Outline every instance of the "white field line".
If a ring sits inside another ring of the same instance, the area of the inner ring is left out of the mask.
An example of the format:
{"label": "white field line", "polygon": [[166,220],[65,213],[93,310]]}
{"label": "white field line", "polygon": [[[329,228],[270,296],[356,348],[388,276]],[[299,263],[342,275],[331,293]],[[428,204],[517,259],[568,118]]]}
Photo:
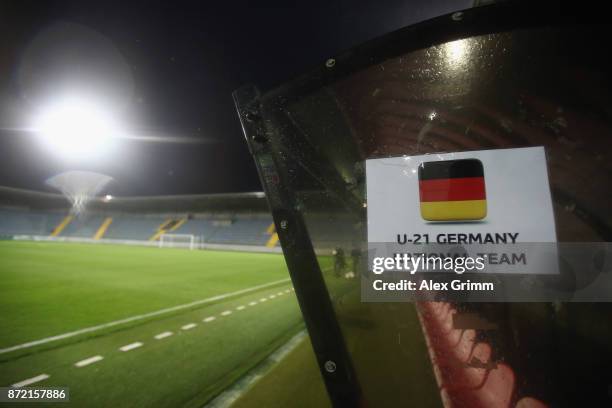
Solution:
{"label": "white field line", "polygon": [[123,352],[126,352],[140,347],[144,345],[143,344],[142,342],[136,342],[120,347],[119,350]]}
{"label": "white field line", "polygon": [[241,305],[235,308],[237,309],[235,310],[240,311],[245,309],[245,306],[243,305]]}
{"label": "white field line", "polygon": [[211,317],[207,317],[202,320],[202,321],[206,323],[211,322],[217,318],[213,316],[209,316]]}
{"label": "white field line", "polygon": [[231,312],[233,311],[227,310],[225,312],[224,310],[221,314],[221,316],[227,316],[233,313]]}
{"label": "white field line", "polygon": [[259,302],[255,301],[251,301],[253,302],[248,302],[250,303],[247,305],[252,306],[258,305],[256,304]]}
{"label": "white field line", "polygon": [[262,298],[258,300],[261,302],[265,302],[269,299],[266,298]]}
{"label": "white field line", "polygon": [[269,299],[273,299],[276,298],[276,295],[273,294],[269,296]]}
{"label": "white field line", "polygon": [[46,374],[42,374],[37,376],[12,384],[12,387],[22,387],[30,385],[47,379],[51,377],[50,376]]}
{"label": "white field line", "polygon": [[273,369],[273,367],[281,361],[299,345],[307,336],[305,330],[297,334],[284,345],[279,348],[271,354],[261,363],[224,391],[203,408],[231,408],[232,404],[246,392],[258,381]]}
{"label": "white field line", "polygon": [[196,327],[197,325],[195,323],[192,323],[185,325],[180,328],[183,330],[190,330]]}
{"label": "white field line", "polygon": [[275,295],[279,296],[283,296],[284,294],[284,292],[280,291],[282,292],[279,292]]}
{"label": "white field line", "polygon": [[43,344],[68,338],[87,333],[93,332],[111,327],[168,313],[224,299],[229,297],[251,292],[264,288],[289,281],[289,278],[284,279],[231,292],[196,301],[159,310],[122,319],[61,334],[4,348],[0,350],[0,354],[11,352],[17,350],[29,348]]}
{"label": "white field line", "polygon": [[288,293],[291,291],[288,289],[283,292]]}
{"label": "white field line", "polygon": [[170,331],[166,331],[166,332],[161,333],[154,336],[155,339],[158,340],[159,340],[172,336],[174,333]]}
{"label": "white field line", "polygon": [[98,355],[80,361],[74,364],[77,367],[83,367],[100,361],[103,360],[103,356]]}

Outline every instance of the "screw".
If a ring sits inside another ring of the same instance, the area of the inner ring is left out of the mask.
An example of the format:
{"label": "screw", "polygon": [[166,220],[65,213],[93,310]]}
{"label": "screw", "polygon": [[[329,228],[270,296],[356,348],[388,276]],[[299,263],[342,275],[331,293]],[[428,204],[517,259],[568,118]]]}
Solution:
{"label": "screw", "polygon": [[287,229],[288,225],[288,221],[286,220],[282,220],[280,224],[282,230],[283,228],[283,230]]}
{"label": "screw", "polygon": [[464,15],[464,13],[462,12],[454,12],[451,17],[453,21],[461,21],[463,19]]}
{"label": "screw", "polygon": [[325,369],[328,373],[332,373],[336,371],[336,363],[330,360],[329,360],[325,362],[324,367]]}
{"label": "screw", "polygon": [[335,66],[336,62],[337,61],[333,58],[331,58],[326,61],[325,66],[328,68],[333,68]]}

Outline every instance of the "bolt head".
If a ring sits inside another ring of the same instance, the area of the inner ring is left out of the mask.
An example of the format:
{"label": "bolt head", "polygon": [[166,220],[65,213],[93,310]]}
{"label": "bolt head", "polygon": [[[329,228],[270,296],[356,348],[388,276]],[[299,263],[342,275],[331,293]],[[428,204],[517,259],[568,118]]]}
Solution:
{"label": "bolt head", "polygon": [[451,15],[451,19],[454,21],[459,21],[463,20],[464,14],[463,12],[456,12]]}
{"label": "bolt head", "polygon": [[336,62],[337,61],[333,58],[331,58],[326,61],[325,66],[328,68],[333,68],[335,66]]}
{"label": "bolt head", "polygon": [[324,366],[325,370],[329,373],[331,373],[335,372],[337,368],[336,363],[330,360],[329,360],[325,362]]}

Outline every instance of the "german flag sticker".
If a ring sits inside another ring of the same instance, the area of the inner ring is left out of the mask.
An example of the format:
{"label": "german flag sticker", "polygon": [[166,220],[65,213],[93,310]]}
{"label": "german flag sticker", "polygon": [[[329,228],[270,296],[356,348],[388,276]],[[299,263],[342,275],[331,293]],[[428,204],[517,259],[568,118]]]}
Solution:
{"label": "german flag sticker", "polygon": [[429,221],[448,221],[479,220],[485,218],[487,214],[486,196],[483,165],[479,159],[462,159],[456,160],[425,162],[420,165],[418,173],[419,179],[420,208],[422,219]]}

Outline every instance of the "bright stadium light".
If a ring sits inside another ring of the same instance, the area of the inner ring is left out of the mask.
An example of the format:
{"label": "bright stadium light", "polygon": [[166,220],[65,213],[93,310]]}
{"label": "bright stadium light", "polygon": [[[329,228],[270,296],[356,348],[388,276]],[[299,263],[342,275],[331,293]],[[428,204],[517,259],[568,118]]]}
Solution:
{"label": "bright stadium light", "polygon": [[88,159],[95,155],[99,155],[108,149],[115,138],[120,136],[120,132],[116,122],[111,115],[87,99],[71,97],[61,99],[42,110],[35,120],[34,129],[43,143],[60,155],[69,159]]}

